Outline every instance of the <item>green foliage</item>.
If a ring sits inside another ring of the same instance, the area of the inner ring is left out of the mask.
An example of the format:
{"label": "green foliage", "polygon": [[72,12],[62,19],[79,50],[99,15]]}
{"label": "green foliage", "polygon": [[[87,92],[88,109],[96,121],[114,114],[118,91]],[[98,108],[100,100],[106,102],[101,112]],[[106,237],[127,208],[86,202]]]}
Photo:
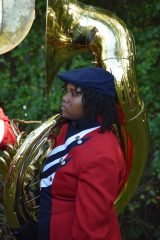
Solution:
{"label": "green foliage", "polygon": [[[137,60],[137,79],[140,92],[145,104],[148,115],[150,130],[150,150],[148,162],[143,179],[133,199],[121,215],[120,218],[123,234],[123,240],[138,240],[142,239],[149,240],[160,240],[159,211],[160,213],[160,189],[159,187],[160,181],[160,99],[159,95],[160,89],[159,71],[160,45],[159,39],[160,33],[159,18],[160,0],[121,0],[110,1],[98,0],[93,0],[92,4],[108,9],[119,17],[127,24],[134,36],[136,44]],[[36,19],[31,30],[25,40],[16,48],[10,52],[0,56],[0,105],[3,106],[7,114],[12,118],[16,118],[30,120],[44,120],[59,110],[61,96],[61,86],[56,78],[55,83],[51,91],[51,95],[47,98],[45,95],[45,64],[44,60],[45,50],[44,36],[45,32],[45,1],[39,0],[36,4]],[[64,70],[71,66],[75,68],[84,66],[91,65],[91,56],[85,55],[78,55],[63,66]],[[82,1],[88,3],[88,0]]]}

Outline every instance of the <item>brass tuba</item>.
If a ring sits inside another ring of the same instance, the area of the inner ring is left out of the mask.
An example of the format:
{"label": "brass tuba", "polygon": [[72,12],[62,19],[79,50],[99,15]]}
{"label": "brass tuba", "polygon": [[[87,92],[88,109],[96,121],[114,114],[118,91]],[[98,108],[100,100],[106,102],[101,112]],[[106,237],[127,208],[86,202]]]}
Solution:
{"label": "brass tuba", "polygon": [[[133,37],[123,22],[117,17],[108,11],[103,9],[81,3],[80,1],[72,0],[48,0],[47,5],[46,44],[46,89],[48,93],[53,82],[52,81],[62,65],[69,59],[77,54],[85,52],[93,55],[95,59],[94,64],[112,72],[116,79],[116,85],[118,97],[120,105],[120,110],[123,115],[121,124],[119,128],[119,135],[123,145],[126,163],[129,172],[116,200],[115,204],[118,214],[132,197],[138,185],[143,173],[147,157],[148,149],[148,125],[144,105],[139,95],[136,81],[135,64],[135,49]],[[24,140],[22,134],[18,139],[19,145],[10,150],[10,155],[14,155],[12,162],[7,154],[8,162],[1,158],[1,163],[6,173],[4,192],[4,203],[6,216],[10,227],[15,228],[31,219],[37,221],[38,201],[37,186],[39,183],[39,173],[46,154],[50,148],[49,135],[64,121],[59,114],[49,119],[32,132]]]}

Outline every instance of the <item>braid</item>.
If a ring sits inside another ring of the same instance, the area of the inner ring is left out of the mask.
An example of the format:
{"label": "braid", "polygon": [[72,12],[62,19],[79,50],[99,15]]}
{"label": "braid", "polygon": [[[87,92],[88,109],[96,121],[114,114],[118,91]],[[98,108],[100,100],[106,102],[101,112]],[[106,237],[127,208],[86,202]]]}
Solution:
{"label": "braid", "polygon": [[100,132],[104,132],[107,130],[112,130],[112,124],[118,124],[117,104],[117,99],[111,96],[105,96],[100,93],[96,92],[95,92],[89,89],[82,88],[83,97],[82,102],[83,100],[84,112],[86,116],[87,117],[93,120],[97,118],[98,115],[100,115],[102,120],[102,124],[101,127]]}

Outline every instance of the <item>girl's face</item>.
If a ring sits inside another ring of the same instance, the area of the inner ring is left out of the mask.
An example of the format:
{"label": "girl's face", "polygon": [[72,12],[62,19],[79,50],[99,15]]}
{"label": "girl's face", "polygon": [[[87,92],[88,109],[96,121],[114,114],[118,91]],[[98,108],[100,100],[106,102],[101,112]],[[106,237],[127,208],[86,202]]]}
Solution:
{"label": "girl's face", "polygon": [[76,87],[75,85],[71,83],[67,83],[66,90],[66,92],[63,97],[62,100],[61,108],[62,112],[62,116],[67,119],[72,120],[77,120],[83,118],[84,118],[84,112],[82,100],[82,92],[80,87]]}

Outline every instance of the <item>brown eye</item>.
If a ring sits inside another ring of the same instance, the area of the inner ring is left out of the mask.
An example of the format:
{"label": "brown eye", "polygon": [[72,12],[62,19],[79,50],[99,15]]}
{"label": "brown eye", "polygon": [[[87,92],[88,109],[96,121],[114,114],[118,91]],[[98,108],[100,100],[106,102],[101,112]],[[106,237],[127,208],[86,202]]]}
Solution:
{"label": "brown eye", "polygon": [[73,97],[77,96],[77,93],[74,89],[72,92],[71,90],[71,94]]}
{"label": "brown eye", "polygon": [[71,91],[71,95],[74,97],[79,96],[81,94],[81,90],[78,88],[79,89],[75,89]]}

